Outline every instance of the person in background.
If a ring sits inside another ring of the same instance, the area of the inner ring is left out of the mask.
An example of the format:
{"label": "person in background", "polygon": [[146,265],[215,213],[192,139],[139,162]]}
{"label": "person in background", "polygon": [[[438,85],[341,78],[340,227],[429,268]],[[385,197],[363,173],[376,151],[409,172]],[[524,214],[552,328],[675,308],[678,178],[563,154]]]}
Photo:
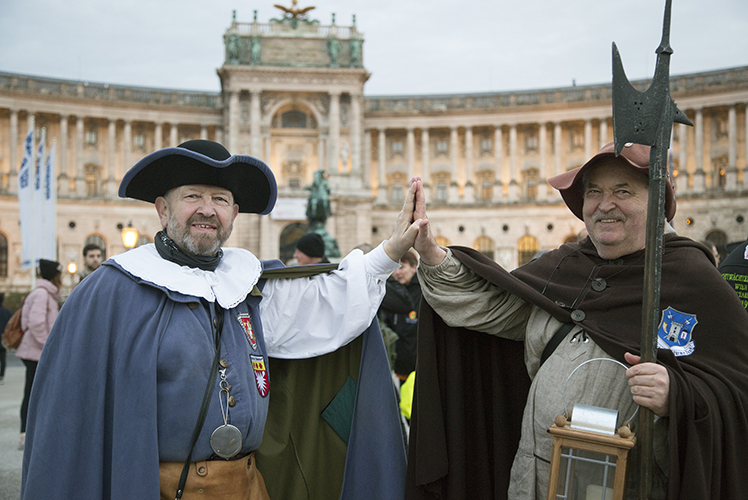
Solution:
{"label": "person in background", "polygon": [[412,248],[400,258],[400,266],[387,281],[385,297],[380,308],[382,322],[397,334],[395,349],[394,372],[402,384],[416,368],[416,337],[418,325],[418,311],[421,299],[421,290],[416,273],[418,262],[418,255]]}
{"label": "person in background", "polygon": [[94,271],[99,268],[102,262],[102,249],[97,245],[92,243],[86,245],[83,249],[84,265],[83,269],[79,273],[79,282],[82,280]]}
{"label": "person in background", "polygon": [[725,279],[735,291],[744,307],[748,310],[748,239],[735,247],[724,260],[718,266],[719,271]]}
{"label": "person in background", "polygon": [[26,373],[23,399],[20,410],[21,420],[21,425],[18,449],[24,450],[28,412],[30,397],[38,363],[49,334],[58,315],[59,309],[59,291],[62,285],[62,267],[59,262],[39,259],[36,288],[27,296],[23,306],[21,317],[21,326],[24,333],[20,344],[16,352],[16,356],[21,359],[26,367]]}
{"label": "person in background", "polygon": [[701,240],[700,243],[707,247],[710,251],[714,258],[715,262],[715,266],[719,267],[721,260],[719,252],[716,246],[713,242],[706,240]]}
{"label": "person in background", "polygon": [[325,244],[323,238],[317,233],[308,233],[297,240],[296,249],[293,256],[297,261],[299,265],[306,265],[324,263],[330,262],[325,256]]}
{"label": "person in background", "polygon": [[[12,314],[8,308],[4,306],[4,293],[0,293],[0,334],[3,332]],[[0,342],[0,384],[3,384],[6,367],[6,363],[7,351],[4,346]]]}

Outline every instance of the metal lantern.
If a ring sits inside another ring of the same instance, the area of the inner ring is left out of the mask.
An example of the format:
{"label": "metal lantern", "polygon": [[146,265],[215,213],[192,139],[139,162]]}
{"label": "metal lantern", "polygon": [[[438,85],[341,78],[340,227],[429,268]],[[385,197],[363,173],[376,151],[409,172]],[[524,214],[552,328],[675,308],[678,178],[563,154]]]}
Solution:
{"label": "metal lantern", "polygon": [[[624,500],[626,491],[626,481],[629,452],[637,440],[628,426],[636,413],[630,417],[622,427],[616,431],[618,411],[586,405],[576,404],[571,416],[566,408],[566,384],[564,390],[564,415],[559,415],[549,430],[553,438],[553,444],[547,500]],[[567,380],[583,365],[592,361],[612,361],[626,368],[623,364],[611,359],[597,358],[584,362],[572,371]]]}

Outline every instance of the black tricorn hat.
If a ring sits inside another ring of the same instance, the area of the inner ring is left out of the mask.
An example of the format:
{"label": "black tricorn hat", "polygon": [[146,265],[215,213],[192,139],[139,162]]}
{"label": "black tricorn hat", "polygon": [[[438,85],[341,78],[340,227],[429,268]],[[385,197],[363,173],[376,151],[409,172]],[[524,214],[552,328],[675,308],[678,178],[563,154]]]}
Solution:
{"label": "black tricorn hat", "polygon": [[222,187],[231,191],[241,213],[269,214],[275,206],[277,195],[277,186],[273,173],[265,163],[249,155],[231,155],[220,143],[204,140],[191,140],[174,147],[164,148],[146,156],[128,171],[120,184],[118,193],[121,198],[129,197],[153,203],[171,189],[185,185],[206,185]]}

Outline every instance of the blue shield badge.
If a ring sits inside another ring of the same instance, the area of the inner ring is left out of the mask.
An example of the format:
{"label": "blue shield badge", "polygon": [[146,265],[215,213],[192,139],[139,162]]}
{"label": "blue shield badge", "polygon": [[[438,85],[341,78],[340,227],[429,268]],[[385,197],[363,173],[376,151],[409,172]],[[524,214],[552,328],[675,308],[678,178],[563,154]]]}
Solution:
{"label": "blue shield badge", "polygon": [[698,322],[696,315],[681,312],[676,310],[671,307],[667,307],[662,313],[662,319],[658,329],[658,348],[669,349],[673,352],[675,356],[686,356],[691,354],[695,351],[695,346],[693,338],[693,330]]}

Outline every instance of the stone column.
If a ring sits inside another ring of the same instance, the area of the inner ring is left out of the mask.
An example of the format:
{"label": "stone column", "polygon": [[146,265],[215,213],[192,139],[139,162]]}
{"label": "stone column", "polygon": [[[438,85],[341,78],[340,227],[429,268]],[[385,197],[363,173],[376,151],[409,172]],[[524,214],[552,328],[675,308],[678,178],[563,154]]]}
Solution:
{"label": "stone column", "polygon": [[736,112],[736,105],[733,104],[728,108],[728,167],[726,173],[726,181],[725,190],[729,192],[736,191],[737,189],[737,179],[738,175],[737,164],[737,135]]}
{"label": "stone column", "polygon": [[459,158],[458,151],[459,147],[458,142],[458,126],[450,126],[450,149],[451,171],[451,175],[452,181],[456,180],[458,176],[458,171],[459,167],[458,164]]}
{"label": "stone column", "polygon": [[84,118],[79,115],[76,119],[76,166],[75,189],[77,196],[82,197],[87,196],[86,187],[86,183],[84,167]]}
{"label": "stone column", "polygon": [[427,197],[427,200],[430,200],[430,158],[430,146],[429,131],[427,127],[421,127],[421,174],[423,183],[424,193]]}
{"label": "stone column", "polygon": [[378,169],[379,179],[377,193],[377,202],[383,204],[387,202],[386,170],[386,142],[385,129],[380,128],[378,132]]}
{"label": "stone column", "polygon": [[473,130],[471,126],[465,126],[465,182],[464,201],[467,203],[474,203],[475,199],[475,188],[473,180]]}
{"label": "stone column", "polygon": [[207,125],[202,124],[200,127],[200,139],[203,140],[208,140],[208,134]]}
{"label": "stone column", "polygon": [[584,124],[585,142],[585,161],[591,157],[593,153],[592,148],[592,122],[590,119],[586,119]]}
{"label": "stone column", "polygon": [[239,115],[239,92],[231,92],[229,96],[228,117],[228,149],[231,154],[237,154],[239,151],[239,125],[238,121]]}
{"label": "stone column", "polygon": [[408,183],[415,174],[415,148],[414,131],[413,127],[407,127],[406,132],[407,132],[406,141],[406,155],[407,167]]}
{"label": "stone column", "polygon": [[178,124],[176,123],[170,123],[170,147],[177,147],[179,143],[178,140]]}
{"label": "stone column", "polygon": [[60,115],[60,136],[58,144],[59,153],[58,172],[58,180],[59,178],[58,188],[59,194],[63,196],[69,196],[70,192],[70,185],[68,171],[68,115]]}
{"label": "stone column", "polygon": [[518,146],[517,141],[517,125],[513,123],[510,127],[510,133],[509,138],[510,142],[509,161],[510,178],[509,189],[509,201],[514,202],[518,200],[520,195],[519,190],[517,164],[517,150]]}
{"label": "stone column", "polygon": [[366,128],[363,135],[363,146],[361,166],[361,174],[363,181],[363,187],[371,186],[371,153],[372,149],[371,130]]}
{"label": "stone column", "polygon": [[493,190],[493,202],[497,203],[503,200],[503,186],[507,179],[503,177],[503,132],[501,124],[495,125],[494,138],[494,149],[495,171],[495,187]]}
{"label": "stone column", "polygon": [[350,127],[351,149],[351,175],[358,176],[361,172],[361,158],[362,154],[361,141],[361,134],[363,122],[362,118],[361,105],[363,96],[359,94],[351,94],[351,123]]}
{"label": "stone column", "polygon": [[263,156],[262,157],[263,161],[270,166],[271,152],[271,138],[269,132],[264,138]]}
{"label": "stone column", "polygon": [[220,126],[216,126],[214,131],[215,135],[215,142],[219,142],[218,143],[223,145],[224,143],[224,137],[223,128]]}
{"label": "stone column", "polygon": [[[557,175],[561,173],[561,157],[562,149],[561,145],[562,139],[562,126],[561,122],[555,122],[553,130],[553,176]],[[552,187],[549,187],[549,198],[557,201],[561,199],[560,193]]]}
{"label": "stone column", "polygon": [[688,135],[687,125],[683,124],[678,124],[679,164],[679,171],[675,181],[676,194],[679,195],[685,194],[689,191],[688,182],[689,174],[687,166],[687,133]]}
{"label": "stone column", "polygon": [[552,189],[546,182],[548,177],[547,172],[546,155],[547,157],[547,129],[545,123],[539,123],[539,154],[540,158],[539,165],[539,178],[538,201],[542,201],[546,199],[549,190]]}
{"label": "stone column", "polygon": [[251,91],[250,108],[250,154],[257,158],[262,158],[261,122],[261,106],[260,99],[262,94],[258,91]]}
{"label": "stone column", "polygon": [[154,125],[155,126],[154,131],[154,151],[159,150],[163,148],[163,122],[155,122]]}
{"label": "stone column", "polygon": [[127,120],[124,122],[123,143],[123,165],[122,163],[123,170],[120,175],[116,175],[119,180],[124,177],[124,173],[132,166],[130,157],[132,149],[132,126],[131,121]]}
{"label": "stone column", "polygon": [[18,159],[18,111],[15,109],[11,109],[10,112],[9,151],[9,159],[10,163],[9,168],[8,182],[6,188],[11,193],[17,193],[18,189],[17,182],[17,170],[20,165]]}
{"label": "stone column", "polygon": [[115,179],[116,151],[116,119],[109,119],[108,122],[107,149],[107,176],[104,182],[104,195],[107,197],[112,197],[116,196],[116,192],[117,184]]}
{"label": "stone column", "polygon": [[696,169],[694,174],[693,191],[696,194],[700,194],[704,192],[705,188],[705,173],[703,167],[703,109],[700,108],[696,110],[695,123],[695,159]]}
{"label": "stone column", "polygon": [[325,137],[322,132],[322,130],[320,127],[318,135],[318,147],[317,156],[318,166],[318,170],[325,170]]}
{"label": "stone column", "polygon": [[600,137],[599,144],[599,148],[597,149],[602,149],[608,142],[608,117],[600,118],[599,127],[599,133]]}
{"label": "stone column", "polygon": [[339,147],[340,125],[340,92],[330,92],[329,123],[328,153],[327,158],[327,170],[331,172],[337,172],[339,164]]}

